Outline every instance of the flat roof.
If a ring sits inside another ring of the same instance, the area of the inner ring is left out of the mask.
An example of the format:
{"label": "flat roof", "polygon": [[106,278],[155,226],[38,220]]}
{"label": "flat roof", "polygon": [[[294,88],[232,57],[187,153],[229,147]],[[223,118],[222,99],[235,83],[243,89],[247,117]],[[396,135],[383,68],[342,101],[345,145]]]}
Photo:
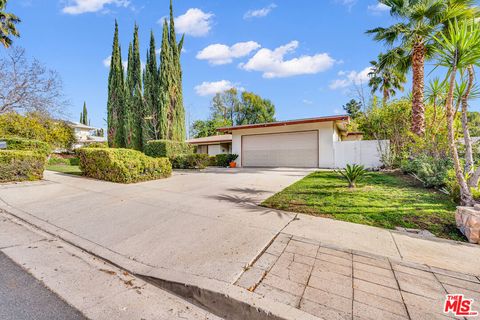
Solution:
{"label": "flat roof", "polygon": [[218,128],[217,131],[222,132],[229,132],[235,130],[257,128],[272,127],[292,125],[300,124],[315,123],[319,122],[340,121],[348,121],[350,120],[349,116],[345,115],[339,115],[337,116],[326,116],[322,117],[310,118],[291,120],[272,122],[269,123],[251,124],[234,126]]}
{"label": "flat roof", "polygon": [[232,135],[230,134],[226,134],[224,135],[220,135],[205,137],[187,140],[186,142],[192,144],[206,144],[223,143],[227,143],[232,141]]}

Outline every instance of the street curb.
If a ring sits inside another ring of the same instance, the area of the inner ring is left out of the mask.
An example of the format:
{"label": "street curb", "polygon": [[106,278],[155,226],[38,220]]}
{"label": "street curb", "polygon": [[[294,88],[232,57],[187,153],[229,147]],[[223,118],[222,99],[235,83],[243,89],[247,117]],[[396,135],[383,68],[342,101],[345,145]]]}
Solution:
{"label": "street curb", "polygon": [[222,318],[238,320],[248,319],[255,320],[318,320],[319,318],[291,306],[277,302],[229,283],[185,273],[147,265],[133,260],[63,229],[21,210],[12,207],[0,199],[0,209],[6,213],[42,231],[57,237],[66,242],[115,266],[125,270],[133,275],[184,298],[188,301],[193,303]]}

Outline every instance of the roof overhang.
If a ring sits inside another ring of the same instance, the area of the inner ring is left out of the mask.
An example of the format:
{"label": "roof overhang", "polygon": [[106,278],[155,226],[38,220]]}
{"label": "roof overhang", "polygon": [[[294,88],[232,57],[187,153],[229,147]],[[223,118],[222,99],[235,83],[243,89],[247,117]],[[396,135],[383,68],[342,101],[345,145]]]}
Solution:
{"label": "roof overhang", "polygon": [[208,145],[212,144],[231,143],[232,141],[232,136],[227,134],[226,135],[214,136],[192,139],[186,141],[187,143],[195,145]]}
{"label": "roof overhang", "polygon": [[231,133],[236,130],[251,129],[261,128],[276,127],[280,127],[293,125],[308,124],[312,123],[329,122],[336,122],[337,128],[341,131],[347,131],[347,126],[350,121],[349,116],[345,115],[338,116],[329,116],[313,118],[302,119],[282,121],[266,123],[257,124],[253,124],[234,126],[218,128],[217,131],[227,133]]}

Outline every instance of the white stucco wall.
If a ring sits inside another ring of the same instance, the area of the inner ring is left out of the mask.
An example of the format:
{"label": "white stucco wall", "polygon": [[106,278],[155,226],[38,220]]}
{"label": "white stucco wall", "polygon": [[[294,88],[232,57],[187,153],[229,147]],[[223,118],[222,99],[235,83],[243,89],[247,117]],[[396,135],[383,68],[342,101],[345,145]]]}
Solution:
{"label": "white stucco wall", "polygon": [[334,149],[334,141],[338,139],[338,135],[336,131],[334,122],[330,121],[331,122],[323,122],[281,126],[247,129],[234,130],[232,134],[232,153],[236,154],[239,156],[237,160],[237,165],[241,166],[241,156],[242,152],[241,148],[242,136],[244,135],[267,134],[271,133],[294,132],[315,130],[319,132],[319,168],[332,168],[335,166]]}
{"label": "white stucco wall", "polygon": [[365,166],[367,168],[377,168],[382,166],[381,158],[382,156],[382,152],[387,152],[389,149],[389,140],[366,140],[364,141],[340,141],[334,143],[335,159],[335,167],[339,168],[343,168],[348,164],[357,164]]}

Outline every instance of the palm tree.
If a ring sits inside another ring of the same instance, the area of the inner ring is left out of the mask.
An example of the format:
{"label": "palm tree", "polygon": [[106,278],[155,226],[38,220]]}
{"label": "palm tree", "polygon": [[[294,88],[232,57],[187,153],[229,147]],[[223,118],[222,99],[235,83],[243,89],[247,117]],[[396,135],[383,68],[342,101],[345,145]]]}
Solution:
{"label": "palm tree", "polygon": [[368,84],[371,88],[372,95],[379,90],[381,90],[383,95],[383,103],[386,103],[389,99],[391,97],[395,95],[397,90],[402,91],[404,89],[403,85],[406,81],[405,73],[396,66],[394,65],[389,65],[382,62],[384,55],[380,54],[378,57],[378,61],[371,61],[371,71],[368,75],[370,79]]}
{"label": "palm tree", "polygon": [[480,61],[480,26],[472,20],[459,22],[455,20],[449,23],[447,29],[438,36],[434,36],[435,44],[436,65],[448,68],[448,90],[445,104],[445,108],[447,116],[447,121],[448,137],[451,155],[454,162],[455,171],[457,180],[460,186],[461,205],[471,206],[476,203],[473,198],[463,169],[461,165],[456,145],[454,126],[454,119],[455,115],[454,104],[454,95],[457,72],[463,73],[468,72],[469,76],[469,83],[466,92],[466,96],[468,99],[468,92],[471,88],[470,81],[473,81],[474,73],[473,65],[478,66]]}
{"label": "palm tree", "polygon": [[10,36],[18,37],[19,33],[15,25],[21,21],[16,15],[9,13],[4,12],[5,8],[6,10],[7,0],[0,0],[0,43],[2,43],[5,48],[9,48],[12,42]]}
{"label": "palm tree", "polygon": [[383,4],[389,6],[391,15],[402,21],[386,28],[380,27],[366,31],[370,34],[374,34],[374,40],[385,42],[390,48],[385,58],[385,63],[397,64],[399,68],[405,72],[412,68],[412,132],[420,136],[424,135],[425,129],[424,84],[424,72],[425,60],[431,57],[433,41],[432,37],[444,28],[450,19],[469,17],[474,16],[477,10],[474,6],[475,0],[378,0]]}

